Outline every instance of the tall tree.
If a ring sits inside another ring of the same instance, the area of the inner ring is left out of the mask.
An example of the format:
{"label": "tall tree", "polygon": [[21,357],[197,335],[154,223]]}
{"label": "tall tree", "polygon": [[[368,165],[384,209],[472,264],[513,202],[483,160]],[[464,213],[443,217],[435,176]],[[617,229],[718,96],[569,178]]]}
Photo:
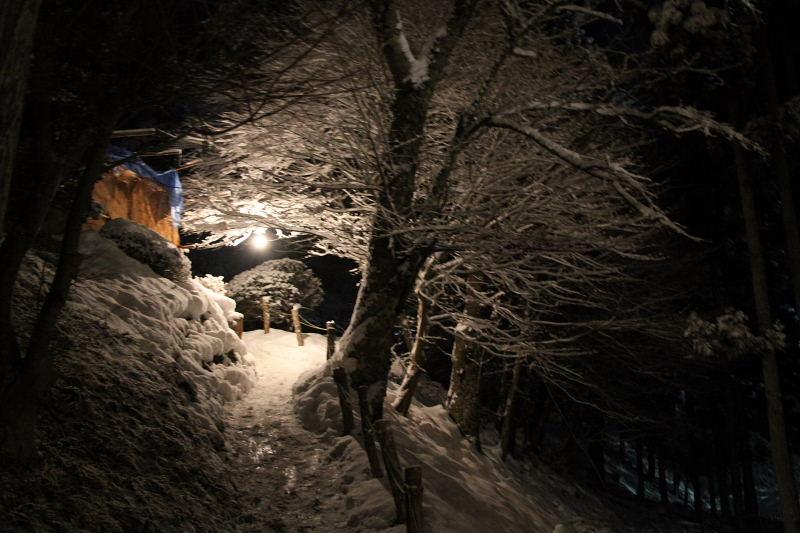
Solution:
{"label": "tall tree", "polygon": [[3,51],[0,61],[0,239],[5,235],[5,214],[9,199],[10,186],[17,149],[19,133],[25,101],[30,62],[41,0],[10,0],[0,5],[0,47]]}

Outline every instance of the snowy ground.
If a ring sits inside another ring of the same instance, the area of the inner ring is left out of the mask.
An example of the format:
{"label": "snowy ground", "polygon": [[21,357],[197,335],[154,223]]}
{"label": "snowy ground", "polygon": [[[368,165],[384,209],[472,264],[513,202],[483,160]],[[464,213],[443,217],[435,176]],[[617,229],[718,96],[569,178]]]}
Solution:
{"label": "snowy ground", "polygon": [[[55,360],[55,381],[43,399],[38,424],[38,448],[35,462],[23,469],[0,463],[0,532],[85,533],[110,532],[175,533],[234,533],[237,517],[243,513],[222,452],[225,447],[222,420],[223,404],[246,393],[255,374],[247,362],[246,348],[228,326],[225,308],[233,304],[188,280],[177,283],[160,276],[93,231],[84,234],[80,248],[85,257],[51,347]],[[25,340],[54,269],[41,256],[30,255],[23,266],[14,295],[15,323]]]}
{"label": "snowy ground", "polygon": [[226,438],[230,451],[231,464],[237,487],[243,494],[239,501],[251,510],[241,520],[242,531],[263,531],[264,524],[278,531],[303,531],[318,532],[339,531],[343,506],[336,485],[340,476],[334,465],[325,460],[326,447],[316,436],[301,427],[293,411],[291,387],[301,374],[325,363],[325,337],[307,333],[304,347],[298,347],[294,333],[273,329],[266,336],[262,330],[246,332],[243,339],[255,361],[259,380],[245,398],[228,406],[226,420],[228,428]]}
{"label": "snowy ground", "polygon": [[[332,362],[325,362],[325,337],[307,333],[304,347],[297,347],[295,334],[273,329],[267,336],[261,331],[246,332],[243,339],[254,359],[259,378],[254,388],[240,401],[226,405],[227,441],[232,472],[240,494],[239,503],[249,510],[240,520],[241,531],[266,531],[265,526],[280,532],[345,532],[405,533],[405,526],[394,522],[394,504],[384,480],[372,479],[357,429],[355,436],[341,436],[341,419],[336,390],[330,375]],[[442,406],[427,407],[415,401],[408,419],[398,416],[387,407],[386,416],[393,421],[401,463],[422,465],[424,481],[424,506],[429,533],[574,533],[685,532],[698,530],[694,527],[627,510],[623,520],[595,496],[575,484],[565,480],[544,465],[501,462],[493,446],[480,455],[464,440]],[[397,387],[391,384],[389,400]]]}
{"label": "snowy ground", "polygon": [[[243,531],[262,531],[265,524],[279,531],[403,533],[406,526],[394,524],[394,504],[383,480],[372,479],[359,436],[340,436],[340,414],[335,391],[325,360],[325,337],[314,334],[305,335],[305,347],[297,347],[295,334],[273,329],[267,336],[261,331],[246,332],[243,339],[256,365],[259,381],[245,398],[227,406],[227,440],[237,487],[244,495],[238,501],[251,511],[241,518]],[[583,512],[576,514],[576,508],[601,506],[593,497],[552,475],[540,471],[531,476],[514,472],[501,463],[492,451],[485,455],[477,454],[460,434],[441,406],[425,407],[415,402],[409,420],[386,412],[396,425],[395,434],[403,464],[422,464],[425,478],[425,508],[431,533],[469,532],[550,533],[560,522],[576,527],[562,531],[599,532],[618,531],[603,524],[596,516],[587,521]],[[567,500],[587,500],[583,507]]]}

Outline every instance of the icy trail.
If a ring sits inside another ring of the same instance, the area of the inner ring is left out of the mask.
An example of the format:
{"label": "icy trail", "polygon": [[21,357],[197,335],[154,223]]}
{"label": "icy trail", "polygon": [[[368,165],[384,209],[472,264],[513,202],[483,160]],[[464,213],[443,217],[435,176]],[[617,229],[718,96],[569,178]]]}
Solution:
{"label": "icy trail", "polygon": [[292,409],[292,386],[301,373],[320,366],[325,360],[325,337],[312,334],[305,336],[305,347],[298,347],[294,333],[272,329],[267,336],[261,331],[245,332],[243,339],[256,363],[258,380],[255,386],[242,400],[228,405],[226,419],[232,466],[244,506],[252,511],[241,518],[240,531],[267,531],[271,528],[279,532],[322,532],[337,531],[335,523],[341,520],[341,509],[334,505],[338,473],[333,465],[323,460],[324,447],[315,435],[302,428]]}

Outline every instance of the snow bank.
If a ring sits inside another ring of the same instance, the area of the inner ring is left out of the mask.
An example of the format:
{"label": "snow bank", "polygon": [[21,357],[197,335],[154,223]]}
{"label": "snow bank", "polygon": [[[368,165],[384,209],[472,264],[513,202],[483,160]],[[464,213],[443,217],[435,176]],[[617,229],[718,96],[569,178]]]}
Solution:
{"label": "snow bank", "polygon": [[[550,533],[557,532],[596,533],[701,531],[701,527],[656,516],[646,510],[637,513],[601,498],[575,483],[562,477],[546,465],[533,459],[522,462],[501,460],[499,446],[484,444],[484,453],[479,453],[462,435],[442,405],[424,405],[415,398],[408,419],[398,415],[389,407],[399,387],[390,382],[384,416],[393,422],[395,439],[402,466],[419,465],[423,468],[425,518],[432,533]],[[371,478],[367,457],[360,442],[360,419],[356,411],[356,436],[341,436],[341,413],[331,367],[340,362],[332,361],[301,376],[293,388],[296,413],[306,428],[318,434],[329,445],[326,460],[337,464],[341,477],[344,519],[351,531],[362,532],[403,533],[404,526],[395,524],[393,500],[384,480]]]}
{"label": "snow bank", "polygon": [[[442,406],[425,407],[415,401],[408,419],[398,416],[388,407],[397,389],[396,384],[390,384],[385,415],[394,422],[397,446],[402,465],[419,465],[423,467],[425,513],[431,530],[437,533],[487,532],[522,533],[551,533],[555,525],[565,520],[550,497],[541,500],[531,495],[506,468],[490,455],[479,455],[462,436]],[[353,437],[341,437],[341,419],[336,388],[327,365],[301,377],[295,387],[297,414],[306,427],[327,437],[332,443],[331,460],[342,461],[343,485],[347,493],[351,526],[360,528],[353,531],[392,531],[394,511],[391,495],[379,481],[371,478],[365,453]]]}
{"label": "snow bank", "polygon": [[236,317],[235,304],[231,299],[210,290],[192,279],[176,283],[157,274],[147,266],[123,253],[113,242],[93,232],[84,232],[79,250],[84,257],[79,278],[72,293],[72,309],[105,323],[112,331],[131,337],[138,353],[144,350],[166,363],[176,363],[181,373],[202,387],[201,394],[208,396],[217,394],[227,401],[239,398],[252,387],[255,373],[245,346],[229,326],[229,322]]}
{"label": "snow bank", "polygon": [[[226,443],[222,401],[239,396],[250,387],[254,374],[243,344],[227,327],[224,306],[192,283],[175,284],[122,253],[112,242],[94,233],[86,233],[80,248],[86,256],[51,345],[54,357],[54,381],[42,401],[37,426],[37,460],[23,468],[0,468],[0,532],[108,532],[213,533],[237,531],[247,511],[225,454]],[[15,323],[25,342],[53,271],[52,265],[34,255],[29,255],[20,273],[13,300]]]}

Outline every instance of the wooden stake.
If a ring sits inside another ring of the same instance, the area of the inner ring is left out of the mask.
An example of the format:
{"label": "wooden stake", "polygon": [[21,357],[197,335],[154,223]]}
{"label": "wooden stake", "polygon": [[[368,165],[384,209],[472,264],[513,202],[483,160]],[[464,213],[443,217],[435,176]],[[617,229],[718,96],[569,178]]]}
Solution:
{"label": "wooden stake", "polygon": [[261,299],[262,314],[263,318],[263,323],[264,333],[268,335],[270,328],[270,298],[267,296],[263,296]]}
{"label": "wooden stake", "polygon": [[352,404],[350,399],[348,379],[347,373],[343,367],[337,367],[333,369],[333,377],[338,389],[339,400],[342,413],[343,427],[343,435],[348,435],[354,430],[354,420],[352,410]]}
{"label": "wooden stake", "polygon": [[237,320],[235,324],[234,329],[240,339],[243,335],[243,317]]}
{"label": "wooden stake", "polygon": [[301,304],[294,304],[291,311],[293,324],[297,339],[298,346],[304,346],[304,342],[299,312],[301,307]]}
{"label": "wooden stake", "polygon": [[335,321],[327,321],[326,324],[327,348],[326,355],[326,359],[331,359],[335,352]]}
{"label": "wooden stake", "polygon": [[395,502],[396,510],[396,519],[398,523],[402,523],[406,521],[406,511],[405,492],[403,486],[402,470],[401,469],[391,428],[391,421],[384,419],[375,421],[374,428],[377,436],[380,443],[381,451],[385,466],[390,488]]}
{"label": "wooden stake", "polygon": [[422,475],[422,470],[420,466],[405,467],[404,473],[407,516],[406,529],[406,533],[424,533],[424,526],[422,500],[423,496]]}
{"label": "wooden stake", "polygon": [[382,478],[383,474],[374,439],[374,435],[371,423],[371,412],[367,396],[368,387],[364,385],[357,388],[361,418],[362,434],[365,451],[368,457],[371,472],[374,478]]}

